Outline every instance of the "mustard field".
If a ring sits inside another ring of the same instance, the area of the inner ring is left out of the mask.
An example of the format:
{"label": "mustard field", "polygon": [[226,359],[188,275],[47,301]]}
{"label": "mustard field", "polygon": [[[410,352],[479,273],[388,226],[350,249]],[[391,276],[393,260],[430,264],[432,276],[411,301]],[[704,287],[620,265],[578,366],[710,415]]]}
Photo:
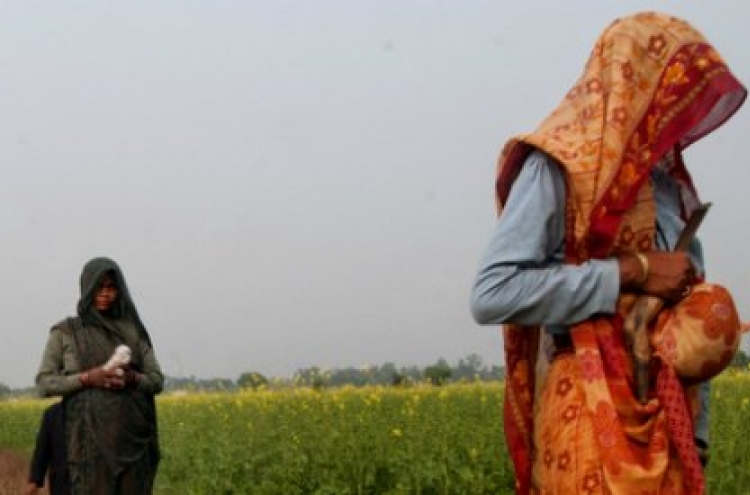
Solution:
{"label": "mustard field", "polygon": [[[170,395],[158,398],[159,423],[163,457],[157,481],[158,495],[177,494],[285,494],[511,494],[514,480],[503,442],[501,408],[503,388],[501,383],[468,383],[442,386],[419,385],[402,388],[380,387],[326,389],[292,388],[231,393]],[[750,374],[724,374],[713,382],[711,413],[711,460],[707,471],[710,494],[750,494]],[[0,446],[28,454],[31,450],[38,422],[46,401],[32,399],[0,403]]]}

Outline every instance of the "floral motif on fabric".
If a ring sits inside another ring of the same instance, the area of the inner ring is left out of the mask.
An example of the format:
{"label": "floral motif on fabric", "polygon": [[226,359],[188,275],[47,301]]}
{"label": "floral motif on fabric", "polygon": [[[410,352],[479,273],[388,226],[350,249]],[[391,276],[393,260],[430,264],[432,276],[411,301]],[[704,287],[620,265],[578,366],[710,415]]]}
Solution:
{"label": "floral motif on fabric", "polygon": [[730,344],[736,337],[736,332],[727,332],[728,324],[736,323],[736,327],[739,326],[736,318],[736,314],[728,304],[722,303],[713,303],[704,318],[704,332],[709,339],[717,339],[723,337],[728,341],[725,343]]}
{"label": "floral motif on fabric", "polygon": [[639,250],[645,252],[653,250],[653,238],[650,234],[646,234],[639,236],[638,243],[637,243]]}
{"label": "floral motif on fabric", "polygon": [[630,61],[625,61],[621,66],[621,71],[622,77],[626,80],[631,81],[634,77],[634,71],[633,66]]}
{"label": "floral motif on fabric", "polygon": [[571,460],[571,455],[569,451],[564,451],[559,455],[557,465],[558,469],[562,471],[567,471],[570,466]]}
{"label": "floral motif on fabric", "polygon": [[587,475],[584,478],[582,489],[588,495],[592,495],[598,492],[600,488],[601,484],[601,479],[599,473],[595,472]]}
{"label": "floral motif on fabric", "polygon": [[577,405],[569,405],[564,411],[562,415],[563,422],[566,424],[570,424],[578,418],[578,414],[579,408]]}
{"label": "floral motif on fabric", "polygon": [[648,44],[648,52],[653,55],[659,57],[663,56],[665,54],[667,46],[667,41],[663,35],[659,34],[651,37]]}
{"label": "floral motif on fabric", "polygon": [[599,353],[588,349],[579,355],[579,363],[581,367],[582,378],[589,382],[604,379],[604,374]]}
{"label": "floral motif on fabric", "polygon": [[572,389],[573,385],[569,377],[565,377],[558,381],[556,388],[556,393],[559,395],[564,397]]}
{"label": "floral motif on fabric", "polygon": [[606,449],[612,449],[618,444],[619,438],[618,420],[617,415],[614,409],[611,405],[604,402],[600,402],[597,407],[593,417],[594,427],[599,444]]}
{"label": "floral motif on fabric", "polygon": [[547,468],[551,468],[554,463],[555,459],[553,454],[551,450],[549,448],[544,450],[543,461],[545,465]]}

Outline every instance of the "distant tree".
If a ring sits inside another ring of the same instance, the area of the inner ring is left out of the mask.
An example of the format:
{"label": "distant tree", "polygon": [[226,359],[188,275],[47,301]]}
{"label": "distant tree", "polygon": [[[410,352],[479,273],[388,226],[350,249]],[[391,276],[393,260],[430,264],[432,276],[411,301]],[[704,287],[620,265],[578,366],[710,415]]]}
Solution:
{"label": "distant tree", "polygon": [[747,370],[750,363],[750,357],[743,349],[739,349],[735,355],[732,361],[730,366],[734,368],[744,369]]}
{"label": "distant tree", "polygon": [[333,369],[328,374],[327,384],[333,387],[347,385],[362,386],[368,384],[369,379],[366,373],[364,373],[360,370],[353,367],[348,367],[341,369]]}
{"label": "distant tree", "polygon": [[402,386],[406,384],[407,384],[408,380],[407,376],[399,372],[394,372],[391,378],[391,385],[396,386]]}
{"label": "distant tree", "polygon": [[235,383],[231,379],[219,378],[213,378],[209,379],[205,379],[197,380],[196,384],[198,389],[198,390],[209,391],[230,391],[235,389]]}
{"label": "distant tree", "polygon": [[407,367],[402,367],[399,372],[406,377],[406,382],[418,382],[422,380],[423,374],[422,370],[416,366],[412,365]]}
{"label": "distant tree", "polygon": [[483,378],[486,373],[483,364],[481,356],[477,354],[471,354],[464,359],[459,360],[459,363],[452,376],[455,380],[466,380],[470,381]]}
{"label": "distant tree", "polygon": [[428,366],[424,369],[424,378],[434,385],[442,385],[450,379],[452,374],[452,370],[449,364],[441,357],[436,364]]}
{"label": "distant tree", "polygon": [[506,369],[505,366],[500,366],[494,365],[491,369],[489,373],[489,376],[494,379],[500,380],[504,380],[505,378],[505,373]]}
{"label": "distant tree", "polygon": [[197,390],[196,380],[195,377],[173,377],[166,375],[164,379],[164,391],[168,392],[177,391],[188,391]]}
{"label": "distant tree", "polygon": [[328,378],[318,366],[314,366],[309,368],[298,370],[295,374],[295,382],[301,385],[306,385],[318,390],[324,388],[328,385]]}
{"label": "distant tree", "polygon": [[11,388],[6,385],[5,384],[0,382],[0,398],[4,398],[10,396],[12,392]]}
{"label": "distant tree", "polygon": [[255,390],[268,384],[268,379],[263,375],[257,372],[247,372],[242,374],[241,374],[237,381],[237,386],[244,389],[251,389]]}

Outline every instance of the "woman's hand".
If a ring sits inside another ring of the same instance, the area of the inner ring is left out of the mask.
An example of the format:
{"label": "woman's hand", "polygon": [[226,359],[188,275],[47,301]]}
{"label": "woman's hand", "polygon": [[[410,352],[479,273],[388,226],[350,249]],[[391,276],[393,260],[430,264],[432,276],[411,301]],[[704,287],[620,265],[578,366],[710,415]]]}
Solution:
{"label": "woman's hand", "polygon": [[695,282],[696,272],[688,254],[682,251],[675,252],[654,251],[645,254],[649,264],[649,272],[645,282],[640,289],[648,294],[660,297],[667,301],[675,302],[686,296]]}
{"label": "woman's hand", "polygon": [[125,369],[124,378],[126,388],[136,388],[142,379],[143,375],[133,368],[129,366]]}
{"label": "woman's hand", "polygon": [[84,387],[88,387],[106,389],[122,389],[125,385],[125,380],[123,376],[122,371],[118,368],[112,370],[108,370],[103,367],[96,367],[82,373],[81,374],[79,379]]}
{"label": "woman's hand", "polygon": [[684,252],[651,251],[651,252],[635,254],[629,253],[618,258],[620,266],[621,287],[625,289],[636,289],[643,293],[661,298],[668,302],[674,302],[678,301],[687,295],[695,281],[696,272],[688,254]]}

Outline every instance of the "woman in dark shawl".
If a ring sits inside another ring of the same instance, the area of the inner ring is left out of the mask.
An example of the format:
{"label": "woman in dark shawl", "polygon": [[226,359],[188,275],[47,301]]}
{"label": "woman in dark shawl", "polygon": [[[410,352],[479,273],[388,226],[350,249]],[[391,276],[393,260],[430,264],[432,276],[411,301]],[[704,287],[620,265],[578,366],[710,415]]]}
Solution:
{"label": "woman in dark shawl", "polygon": [[[77,308],[77,317],[66,319],[52,327],[36,381],[42,396],[63,396],[68,465],[73,495],[134,495],[151,494],[159,460],[156,412],[154,395],[162,391],[163,378],[149,335],[139,316],[128,291],[122,271],[114,261],[106,258],[95,258],[85,265],[80,280],[81,296]],[[129,346],[132,360],[126,365],[110,369],[104,367],[119,345]]]}

